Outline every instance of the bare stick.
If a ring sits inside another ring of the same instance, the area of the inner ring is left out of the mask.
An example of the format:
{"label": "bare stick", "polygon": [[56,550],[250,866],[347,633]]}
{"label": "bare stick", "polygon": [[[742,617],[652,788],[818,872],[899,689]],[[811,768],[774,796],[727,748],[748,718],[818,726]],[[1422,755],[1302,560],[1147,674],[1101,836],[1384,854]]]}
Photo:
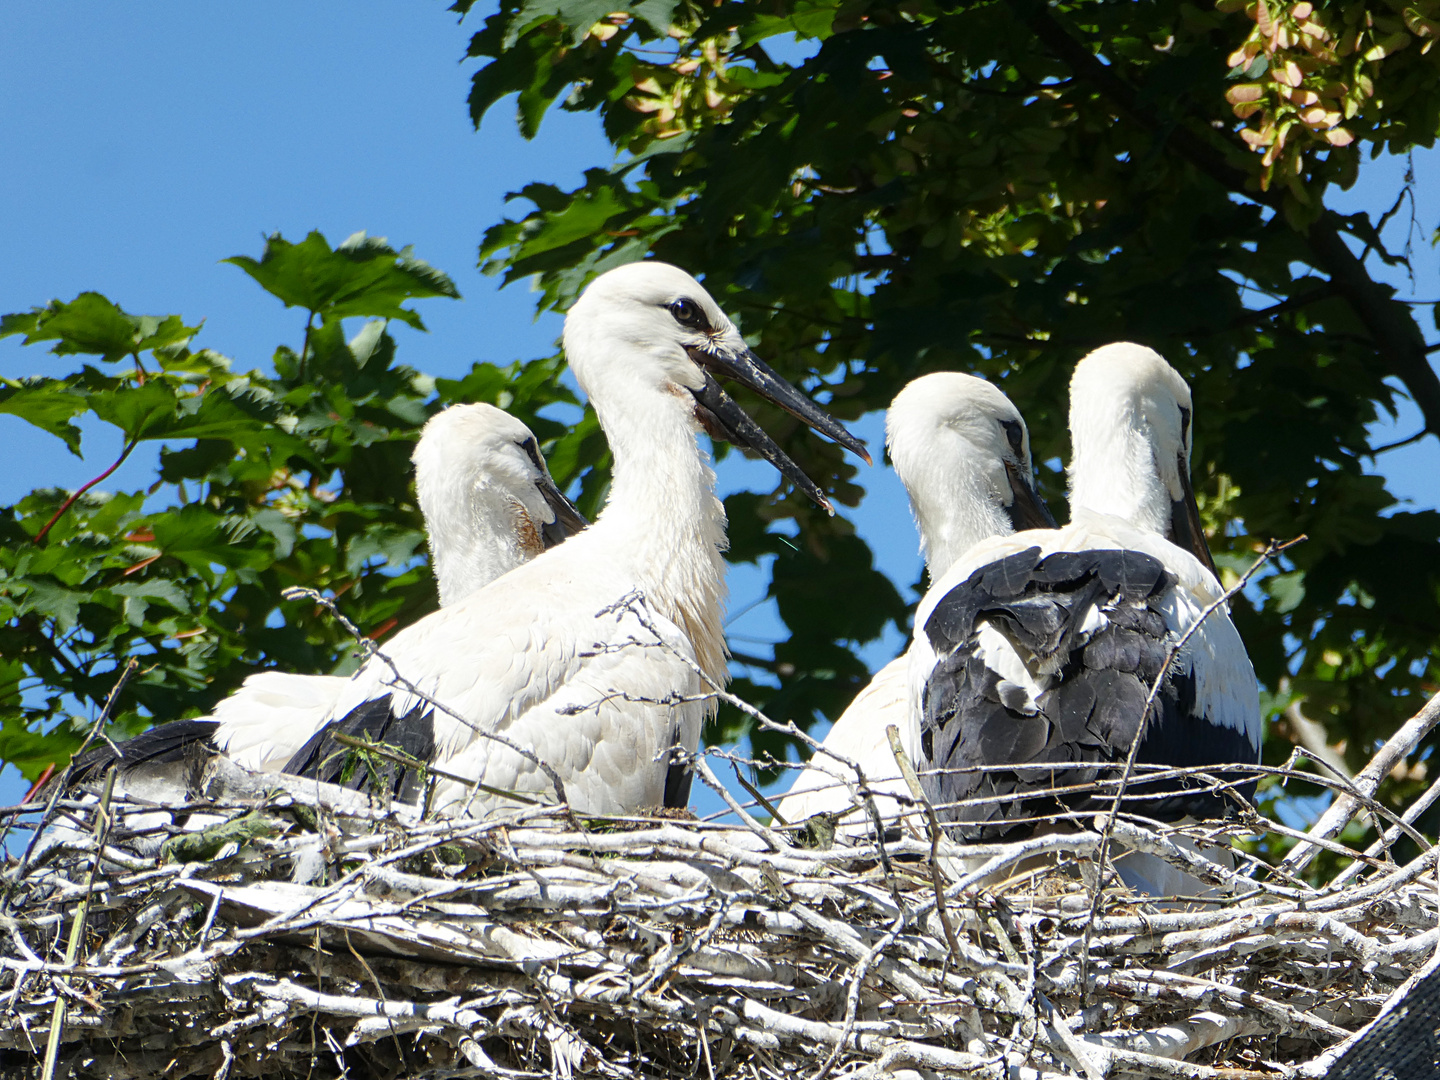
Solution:
{"label": "bare stick", "polygon": [[103,481],[119,468],[138,444],[139,436],[137,435],[128,440],[117,460],[100,474],[83,485],[68,497],[35,536],[33,542],[39,544],[51,529],[74,503],[86,492]]}
{"label": "bare stick", "polygon": [[[1437,779],[1404,813],[1400,821],[1375,840],[1364,852],[1364,856],[1373,857],[1391,846],[1402,832],[1402,825],[1413,825],[1416,820],[1440,798],[1440,779]],[[1357,858],[1342,870],[1331,883],[1332,888],[1342,886],[1365,869],[1368,864],[1364,858]]]}
{"label": "bare stick", "polygon": [[704,783],[718,793],[741,822],[765,842],[772,852],[779,852],[789,846],[774,830],[762,825],[738,803],[716,776],[703,755],[695,757],[695,770]]}
{"label": "bare stick", "polygon": [[[77,908],[72,923],[65,953],[65,965],[72,968],[77,958],[89,910],[91,894],[101,861],[105,837],[110,825],[110,804],[118,767],[118,763],[111,765],[107,773],[95,820],[93,833],[97,849],[86,878],[85,894]],[[52,1013],[42,1072],[42,1080],[54,1080],[60,1043],[66,1016],[67,998],[60,988],[62,980],[57,980],[57,991]]]}
{"label": "bare stick", "polygon": [[[1380,749],[1366,766],[1356,775],[1354,783],[1360,795],[1367,798],[1373,796],[1382,781],[1440,721],[1440,693],[1428,700],[1422,710],[1404,724]],[[1312,836],[1327,840],[1339,833],[1352,818],[1360,799],[1350,795],[1339,795],[1309,831]],[[1303,870],[1319,852],[1319,847],[1303,842],[1290,851],[1280,865],[1295,873]]]}
{"label": "bare stick", "polygon": [[944,898],[944,891],[939,863],[939,848],[942,837],[942,831],[933,807],[925,797],[914,768],[900,741],[898,727],[892,724],[886,727],[887,738],[900,771],[913,797],[925,812],[931,846],[929,864],[936,905],[936,910],[952,954],[959,956],[959,945]]}

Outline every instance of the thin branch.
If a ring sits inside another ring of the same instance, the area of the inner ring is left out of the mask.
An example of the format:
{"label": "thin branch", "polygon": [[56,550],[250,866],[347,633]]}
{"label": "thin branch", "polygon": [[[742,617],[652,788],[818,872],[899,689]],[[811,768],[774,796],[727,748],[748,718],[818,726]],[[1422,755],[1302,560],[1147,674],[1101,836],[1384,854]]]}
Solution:
{"label": "thin branch", "polygon": [[[1440,694],[1437,694],[1387,741],[1355,778],[1355,786],[1362,797],[1372,797],[1380,783],[1419,743],[1440,721]],[[1321,839],[1328,839],[1338,834],[1352,818],[1361,799],[1355,795],[1340,794],[1312,827],[1308,835]],[[1280,865],[1293,873],[1300,873],[1321,850],[1310,842],[1296,845]]]}
{"label": "thin branch", "polygon": [[[83,741],[53,784],[50,797],[34,833],[16,868],[9,876],[12,882],[18,882],[24,874],[35,847],[47,826],[53,818],[57,804],[68,788],[75,761],[91,744],[96,738],[105,739],[103,730],[110,718],[123,688],[139,666],[139,661],[131,656],[125,662],[102,708]],[[0,912],[9,912],[13,890],[7,890]],[[111,745],[118,759],[120,753]]]}
{"label": "thin branch", "polygon": [[1362,858],[1356,858],[1338,874],[1332,885],[1343,885],[1366,868],[1368,864],[1367,859],[1375,856],[1395,843],[1404,830],[1403,826],[1411,825],[1440,798],[1440,779],[1437,779],[1404,813],[1400,820],[1388,829],[1367,848]]}
{"label": "thin branch", "polygon": [[931,881],[934,891],[937,912],[951,953],[958,956],[959,944],[944,899],[944,889],[941,877],[939,850],[943,834],[933,807],[925,797],[914,768],[900,741],[898,726],[892,724],[886,727],[887,738],[893,755],[912,796],[925,811],[929,838],[931,843],[930,860]]}
{"label": "thin branch", "polygon": [[307,321],[305,326],[297,378],[297,382],[304,383],[306,375],[306,366],[310,355],[311,341],[316,311],[310,309],[307,313]]}
{"label": "thin branch", "polygon": [[[30,615],[26,615],[17,620],[19,627],[32,637],[39,641],[45,652],[79,684],[86,684],[95,681],[91,675],[80,668],[65,654],[62,647],[47,634],[39,620]],[[72,692],[79,692],[94,701],[94,695],[87,689],[82,689],[78,685],[72,688]]]}
{"label": "thin branch", "polygon": [[731,660],[744,666],[768,671],[782,678],[792,677],[796,672],[796,666],[792,663],[778,661],[732,650],[730,656]]}
{"label": "thin branch", "polygon": [[[93,890],[111,820],[111,801],[119,765],[116,761],[108,770],[95,817],[93,832],[96,849],[86,879],[83,898],[73,918],[67,943],[64,962],[67,968],[75,965],[83,938]],[[57,992],[53,1008],[41,1076],[43,1080],[54,1080],[59,1050],[64,1028],[68,1000],[64,992]],[[63,986],[64,980],[57,980],[57,991]]]}
{"label": "thin branch", "polygon": [[[1381,454],[1413,444],[1421,440],[1432,432],[1428,427],[1422,427],[1419,431],[1405,438],[1370,450],[1366,456],[1373,458]],[[1436,345],[1432,349],[1440,349],[1440,345]]]}
{"label": "thin branch", "polygon": [[1333,283],[1328,283],[1299,296],[1293,296],[1264,308],[1248,310],[1231,321],[1227,326],[1227,330],[1237,329],[1293,311],[1298,310],[1335,295],[1337,291]]}
{"label": "thin branch", "polygon": [[37,544],[41,542],[49,531],[73,504],[90,489],[103,481],[119,468],[138,444],[140,436],[136,435],[127,442],[117,460],[100,474],[79,488],[66,499],[52,517],[39,531],[32,541]]}

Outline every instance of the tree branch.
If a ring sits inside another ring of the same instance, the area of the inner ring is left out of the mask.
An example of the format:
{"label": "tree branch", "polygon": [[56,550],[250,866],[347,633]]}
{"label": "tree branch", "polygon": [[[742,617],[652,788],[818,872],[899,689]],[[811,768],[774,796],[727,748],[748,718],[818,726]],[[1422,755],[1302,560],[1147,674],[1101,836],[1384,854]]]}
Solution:
{"label": "tree branch", "polygon": [[[1440,434],[1440,381],[1427,359],[1424,339],[1406,307],[1390,299],[1387,288],[1371,279],[1361,259],[1347,247],[1339,232],[1334,212],[1328,210],[1304,233],[1315,266],[1326,274],[1367,330],[1391,374],[1402,380],[1425,418],[1426,430]],[[1116,65],[1105,63],[1056,19],[1043,0],[1010,0],[1018,17],[1052,53],[1113,103],[1126,117],[1165,143],[1199,171],[1229,191],[1282,214],[1284,197],[1277,191],[1257,191],[1253,177],[1227,162],[1222,151],[1187,126],[1168,122],[1142,103],[1136,88],[1122,76]]]}
{"label": "tree branch", "polygon": [[1290,297],[1264,308],[1252,309],[1237,317],[1225,328],[1228,330],[1234,330],[1293,311],[1298,310],[1334,295],[1337,290],[1332,282],[1299,295]]}

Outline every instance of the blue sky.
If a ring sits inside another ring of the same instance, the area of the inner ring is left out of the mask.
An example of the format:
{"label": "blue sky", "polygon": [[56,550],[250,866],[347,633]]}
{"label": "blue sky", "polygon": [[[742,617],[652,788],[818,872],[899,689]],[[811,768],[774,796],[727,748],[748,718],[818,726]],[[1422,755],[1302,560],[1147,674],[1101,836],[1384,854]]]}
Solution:
{"label": "blue sky", "polygon": [[[386,237],[452,275],[465,299],[419,304],[429,334],[393,325],[402,361],[430,374],[457,376],[477,360],[504,361],[548,354],[560,328],[557,316],[536,319],[524,284],[502,291],[474,268],[481,233],[505,213],[505,194],[535,180],[576,186],[585,167],[608,162],[612,155],[593,118],[553,111],[533,143],[520,139],[504,102],[474,131],[464,102],[473,65],[461,62],[476,16],[461,25],[441,2],[309,0],[304,3],[98,5],[66,0],[8,0],[0,9],[0,265],[0,312],[20,311],[93,288],[132,312],[206,320],[197,342],[231,356],[241,368],[264,367],[277,343],[299,344],[303,315],[284,308],[221,258],[261,252],[264,234],[278,230],[293,240],[318,227],[334,244],[358,229]],[[98,425],[87,431],[84,462],[16,418],[0,415],[0,498],[8,502],[38,486],[78,487],[118,454],[119,438]],[[881,565],[904,590],[918,579],[921,565],[902,489],[881,465],[861,477],[869,491],[855,518]],[[1440,272],[1428,238],[1440,220],[1439,154],[1417,155],[1416,283],[1389,271],[1406,296],[1440,297]],[[1422,507],[1440,503],[1440,445],[1432,438],[1379,459],[1394,492]],[[1388,209],[1401,185],[1405,162],[1386,159],[1366,166],[1356,190],[1333,201],[1345,210]],[[67,371],[69,362],[11,338],[0,342],[0,373],[15,375]],[[738,647],[774,639],[777,623],[762,605],[734,619]],[[150,483],[155,451],[135,454],[105,485],[131,490]],[[768,485],[762,466],[732,457],[721,471],[722,488]],[[760,574],[742,569],[731,575],[732,611],[741,612],[764,592]],[[880,418],[872,415],[857,428],[874,448],[883,440]],[[899,650],[898,636],[873,647],[866,657],[877,665]],[[1396,439],[1416,431],[1419,416],[1411,409],[1392,427]],[[1387,235],[1398,248],[1408,216],[1402,210]],[[0,805],[14,785],[0,778]]]}

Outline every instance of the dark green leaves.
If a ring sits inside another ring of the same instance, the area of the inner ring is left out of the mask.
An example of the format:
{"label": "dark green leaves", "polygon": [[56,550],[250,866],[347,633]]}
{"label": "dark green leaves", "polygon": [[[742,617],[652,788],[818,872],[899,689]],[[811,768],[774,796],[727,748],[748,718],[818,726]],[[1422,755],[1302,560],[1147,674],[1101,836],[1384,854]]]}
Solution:
{"label": "dark green leaves", "polygon": [[490,107],[509,93],[518,93],[517,122],[523,136],[533,139],[546,111],[566,88],[583,81],[565,107],[589,107],[590,97],[608,97],[632,84],[625,68],[616,76],[593,82],[593,59],[599,52],[633,61],[623,47],[635,39],[642,41],[664,37],[680,4],[672,0],[548,0],[525,0],[504,4],[470,40],[469,55],[490,60],[474,77],[469,103],[471,117],[477,128]]}
{"label": "dark green leaves", "polygon": [[353,235],[332,251],[323,234],[313,230],[302,243],[290,243],[277,233],[269,237],[260,260],[238,255],[225,260],[244,269],[264,288],[290,306],[301,307],[325,319],[361,316],[399,319],[418,329],[424,328],[418,313],[401,306],[405,300],[432,297],[458,298],[458,292],[448,276],[414,257],[408,247],[396,253],[383,238],[368,237],[363,231]]}

